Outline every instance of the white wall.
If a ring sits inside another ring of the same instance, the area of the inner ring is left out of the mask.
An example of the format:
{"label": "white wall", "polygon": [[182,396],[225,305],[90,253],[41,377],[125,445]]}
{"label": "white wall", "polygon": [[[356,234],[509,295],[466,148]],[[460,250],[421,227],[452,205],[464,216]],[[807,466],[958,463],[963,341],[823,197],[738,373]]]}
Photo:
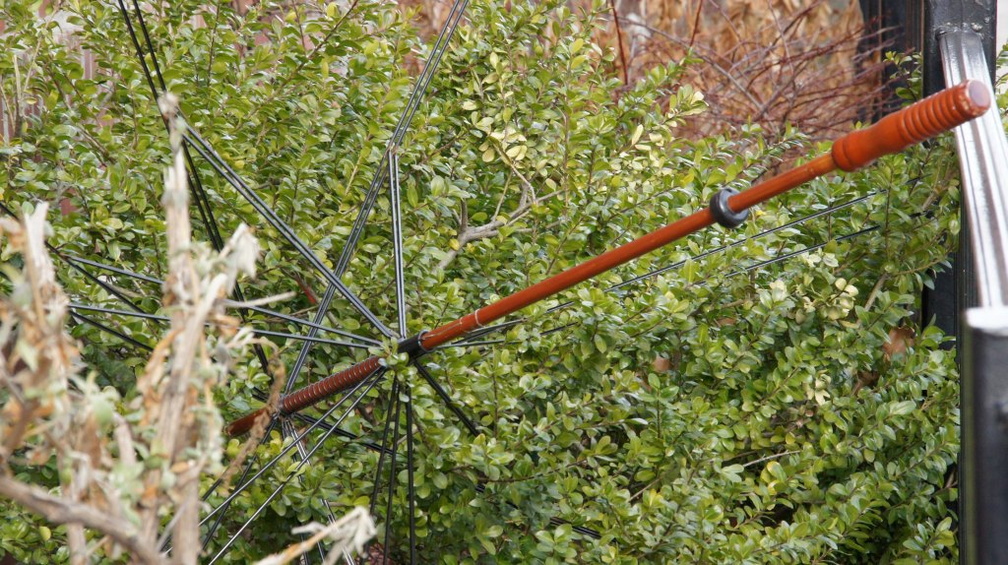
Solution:
{"label": "white wall", "polygon": [[997,4],[997,48],[999,49],[1008,43],[1008,0],[999,0]]}
{"label": "white wall", "polygon": [[[996,53],[1000,52],[1001,48],[1005,46],[1008,41],[1008,0],[998,0],[996,16],[997,20],[996,41]],[[1004,68],[996,69],[997,76],[1003,76],[1008,74],[1008,69]]]}

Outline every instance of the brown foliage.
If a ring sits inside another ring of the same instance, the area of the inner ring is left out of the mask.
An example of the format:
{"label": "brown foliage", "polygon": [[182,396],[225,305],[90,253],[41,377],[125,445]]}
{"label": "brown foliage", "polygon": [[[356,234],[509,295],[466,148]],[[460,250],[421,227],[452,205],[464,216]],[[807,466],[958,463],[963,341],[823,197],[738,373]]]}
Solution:
{"label": "brown foliage", "polygon": [[[624,0],[618,5],[623,13],[618,22],[611,22],[601,39],[610,44],[622,34],[625,39],[622,48],[631,81],[652,66],[670,60],[680,60],[690,54],[701,62],[688,67],[684,80],[703,92],[711,109],[690,124],[697,136],[717,133],[749,123],[760,125],[767,137],[778,138],[788,123],[816,137],[829,138],[848,130],[854,121],[871,113],[878,92],[877,65],[868,62],[871,56],[857,53],[865,31],[857,1],[755,0],[668,2],[657,0]],[[611,30],[623,28],[620,35]]]}
{"label": "brown foliage", "polygon": [[[605,27],[597,34],[598,41],[616,52],[614,73],[629,86],[656,65],[691,57],[699,60],[688,67],[682,82],[693,86],[704,94],[710,110],[694,118],[684,130],[694,137],[725,132],[749,123],[759,125],[771,141],[780,137],[788,123],[818,139],[832,138],[848,130],[855,121],[873,115],[881,93],[877,52],[859,53],[859,43],[864,44],[865,28],[858,2],[851,0],[687,0],[608,0],[610,9]],[[416,24],[423,37],[432,36],[443,22],[450,2],[443,0],[400,0],[400,6],[417,9]],[[576,0],[576,4],[587,4],[589,0]]]}

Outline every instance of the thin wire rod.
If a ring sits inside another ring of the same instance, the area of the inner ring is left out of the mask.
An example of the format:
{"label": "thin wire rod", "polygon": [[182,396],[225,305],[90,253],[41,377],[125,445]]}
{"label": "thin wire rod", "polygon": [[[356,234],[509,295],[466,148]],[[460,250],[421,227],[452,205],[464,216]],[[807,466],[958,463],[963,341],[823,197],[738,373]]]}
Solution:
{"label": "thin wire rod", "polygon": [[[304,466],[307,460],[302,460],[295,467],[256,510],[229,539],[213,558],[208,563],[213,564],[222,557],[244,531],[280,493],[290,481]],[[282,450],[278,456],[274,458],[270,465],[260,470],[244,485],[238,489],[228,497],[227,502],[231,501],[252,483],[256,481],[262,474],[276,463],[279,459],[293,448],[294,444],[290,444]],[[379,380],[383,370],[377,373],[367,386],[334,424],[339,425],[361,401]],[[310,457],[324,444],[332,432],[328,431],[313,445],[306,455]],[[327,411],[323,418],[328,418],[342,403],[351,394],[347,394],[335,405]],[[310,431],[310,427],[297,435],[295,442],[299,441]],[[220,506],[207,515],[201,523],[217,512]],[[363,380],[361,385],[369,381]]]}
{"label": "thin wire rod", "polygon": [[[382,181],[385,170],[384,165],[392,148],[400,142],[420,100],[440,57],[438,56],[434,62],[424,65],[423,72],[407,102],[407,109],[400,117],[379,163],[377,172],[372,179],[367,194],[341,253],[333,274],[338,278],[342,277],[350,264],[350,260],[363,232]],[[311,347],[310,342],[305,342],[298,354],[283,393],[291,392]],[[328,311],[333,298],[333,284],[331,280],[318,311],[316,322],[321,322]],[[442,40],[461,0],[457,0],[437,39],[433,52],[444,50],[444,46],[448,44],[448,40]],[[457,20],[448,36],[449,40],[454,32],[454,26],[459,24]],[[424,73],[428,78],[423,82]],[[409,110],[411,103],[414,110]],[[400,336],[406,332],[401,330]],[[443,45],[438,49],[437,44]]]}
{"label": "thin wire rod", "polygon": [[[281,429],[286,437],[291,437],[297,434],[289,418],[283,418],[281,421]],[[297,446],[298,456],[300,460],[307,460],[308,457],[306,448],[303,441],[298,441]],[[336,518],[329,501],[327,498],[321,498],[328,514],[329,520],[331,522],[336,520]],[[299,481],[302,481],[303,478],[299,476]]]}
{"label": "thin wire rod", "polygon": [[[273,310],[235,300],[225,299],[223,303],[225,307],[256,312],[292,323],[307,326],[313,330],[326,332],[357,340],[369,345],[378,346],[381,342],[367,337],[323,325],[315,321],[310,321]],[[160,279],[92,260],[84,259],[74,255],[62,254],[54,248],[55,254],[70,264],[76,262],[151,283],[163,285],[164,281]],[[313,333],[308,334],[314,338]],[[101,284],[100,278],[97,282]]]}
{"label": "thin wire rod", "polygon": [[[377,195],[377,190],[383,181],[381,177],[385,172],[384,165],[392,148],[400,141],[413,116],[409,111],[410,104],[417,106],[422,95],[422,90],[426,88],[426,83],[421,87],[422,79],[418,81],[407,104],[407,110],[401,116],[386,147],[376,175],[372,180],[367,195],[338,261],[333,274],[338,278],[342,277],[348,267],[350,258],[362,232],[371,208]],[[291,392],[306,361],[312,346],[311,341],[306,341],[302,347],[289,375],[284,391],[285,394]],[[335,293],[336,286],[330,282],[316,312],[315,323],[321,323],[327,313]],[[436,53],[451,19],[450,14],[435,45]],[[437,62],[425,66],[423,73],[431,76],[437,66]],[[456,10],[457,0],[452,9],[452,15]],[[400,329],[400,336],[405,335],[405,330]],[[314,334],[310,329],[309,335]]]}
{"label": "thin wire rod", "polygon": [[[256,335],[270,337],[277,337],[301,341],[308,341],[351,348],[368,349],[367,345],[310,336],[255,328],[250,329]],[[71,302],[70,307],[75,310],[80,310],[152,320],[163,322],[170,321],[166,316],[144,312],[138,312],[83,304]]]}
{"label": "thin wire rod", "polygon": [[433,47],[428,63],[424,67],[408,102],[407,111],[402,118],[396,128],[397,137],[393,140],[395,146],[399,146],[422,100],[450,42],[463,16],[469,0],[455,0],[440,33]]}
{"label": "thin wire rod", "polygon": [[[465,339],[455,342],[444,344],[436,348],[439,350],[450,348],[460,348],[484,346],[501,344],[507,341],[503,339],[483,340],[471,340]],[[526,322],[528,320],[523,318],[523,319],[514,321],[516,322],[509,327]]]}
{"label": "thin wire rod", "polygon": [[[223,300],[224,306],[236,309],[252,311],[293,323],[306,326],[315,331],[309,333],[305,340],[311,342],[319,330],[364,342],[353,347],[363,348],[380,345],[379,341],[345,331],[322,325],[273,310],[233,300]],[[164,285],[163,281],[157,278],[148,276],[95,261],[83,259],[74,255],[62,254],[53,247],[54,253],[72,267],[81,272],[90,279],[134,308],[137,312],[143,312],[140,308],[124,297],[115,292],[114,287],[106,286],[107,284],[73,263],[78,262],[101,269],[153,283]],[[270,323],[269,319],[262,322]]]}
{"label": "thin wire rod", "polygon": [[[376,443],[369,441],[362,441],[362,436],[353,433],[337,427],[335,430],[336,435],[350,441],[358,443],[374,451],[379,452],[383,450],[382,446]],[[316,428],[323,431],[331,429],[332,425],[321,421],[317,418],[312,417],[300,412],[287,415],[288,418],[295,419],[306,424],[312,424],[316,422],[320,422]]]}
{"label": "thin wire rod", "polygon": [[[201,219],[209,234],[214,247],[219,250],[224,243],[216,227],[216,222],[212,215],[206,195],[198,176],[194,177],[196,169],[188,149],[183,147],[188,167],[187,172],[190,181],[189,186],[194,195]],[[129,11],[123,0],[117,0],[118,6],[122,15],[147,82],[153,96],[156,102],[159,94],[146,61],[146,55],[137,36]],[[142,33],[146,38],[152,63],[155,67],[162,91],[166,91],[165,85],[149,35],[138,4],[133,0]],[[165,122],[166,132],[169,125]]]}
{"label": "thin wire rod", "polygon": [[[326,422],[322,418],[316,419],[301,413],[288,416],[308,424],[312,428],[333,431],[338,435],[353,440],[358,440],[358,436]],[[205,552],[208,546],[225,515],[225,512],[219,512],[204,540],[201,550]],[[237,483],[244,484],[255,462],[255,458],[249,458]],[[207,490],[200,499],[205,503],[223,481],[223,478],[218,478]],[[268,441],[270,434],[280,419],[273,418],[259,442],[260,446]],[[362,445],[374,450],[383,451],[382,447],[372,442],[361,442]],[[328,500],[324,500],[328,509],[329,505]],[[224,510],[231,505],[227,502]],[[162,548],[165,552],[168,548]]]}
{"label": "thin wire rod", "polygon": [[397,450],[399,439],[399,428],[402,403],[397,394],[394,395],[395,409],[389,471],[389,480],[385,518],[386,524],[382,550],[383,558],[382,563],[387,564],[389,560],[388,558],[390,541],[390,536],[392,528],[392,515],[394,500],[394,496],[397,489],[397,477],[396,472]]}
{"label": "thin wire rod", "polygon": [[[95,284],[136,311],[141,312],[142,310],[131,298],[127,296],[120,290],[113,285],[107,282],[102,280],[79,265],[72,262],[63,257],[57,251],[53,253],[72,269],[76,271]],[[51,251],[55,251],[53,248]]]}
{"label": "thin wire rod", "polygon": [[[554,517],[550,517],[549,522],[550,526],[555,527],[566,525],[571,525],[572,531],[597,540],[601,539],[601,535],[598,531],[582,526],[575,525],[569,521]],[[482,495],[486,493],[486,485],[482,483],[477,483],[474,487],[477,493]],[[511,508],[519,510],[517,505],[510,501],[505,501],[505,504]]]}
{"label": "thin wire rod", "polygon": [[[81,273],[104,290],[122,300],[137,312],[143,312],[140,308],[111,285],[100,279],[81,267],[72,263],[55,247],[46,242],[45,246],[52,254],[74,269]],[[78,313],[71,313],[82,321],[119,338],[131,344],[152,351],[152,346],[139,341],[121,332]],[[0,201],[0,209],[12,217],[17,218],[13,211]]]}
{"label": "thin wire rod", "polygon": [[[280,423],[282,435],[286,438],[296,435],[296,431],[288,418],[283,418]],[[328,499],[323,497],[322,501],[326,509],[328,516],[327,524],[334,522],[336,518]],[[301,462],[307,459],[307,450],[302,441],[297,441],[297,456]],[[321,539],[315,545],[321,559],[325,559],[326,553]],[[307,552],[301,555],[302,562],[308,562]],[[304,482],[304,477],[299,475],[298,482],[303,488]],[[305,533],[301,533],[302,542],[309,536]]]}
{"label": "thin wire rod", "polygon": [[87,324],[116,337],[136,347],[149,351],[153,351],[153,346],[142,342],[123,333],[99,322],[91,318],[76,312],[71,312],[71,316],[79,321]]}
{"label": "thin wire rod", "polygon": [[[653,270],[646,273],[608,287],[603,291],[611,292],[663,274],[668,271],[680,268],[689,261],[697,261],[712,255],[743,244],[749,241],[754,241],[776,232],[797,226],[806,222],[850,207],[879,194],[879,191],[873,191],[865,195],[852,199],[780,225],[767,229],[756,234],[732,241],[721,246]],[[481,328],[467,335],[467,337],[453,344],[446,344],[440,347],[451,347],[465,345],[488,345],[500,343],[505,340],[473,341],[488,334],[506,330],[522,323],[527,320],[521,318]],[[565,301],[546,310],[546,314],[554,313],[573,305],[575,301]]]}
{"label": "thin wire rod", "polygon": [[276,337],[301,341],[316,343],[321,343],[357,349],[369,349],[369,346],[340,340],[336,340],[325,338],[314,337],[306,335],[252,328],[253,333],[260,336]]}
{"label": "thin wire rod", "polygon": [[[480,431],[473,422],[456,404],[447,393],[422,364],[418,360],[414,360],[412,364],[428,384],[433,388],[444,403],[464,425],[473,437],[480,435]],[[595,530],[585,527],[572,525],[573,530],[583,534],[589,536],[599,540],[602,536]],[[554,517],[550,519],[552,525],[557,526],[570,523]],[[476,486],[477,491],[481,493],[485,492],[485,485],[479,482]],[[518,507],[508,501],[509,505],[516,509]]]}
{"label": "thin wire rod", "polygon": [[474,422],[466,415],[442,386],[431,374],[425,366],[418,360],[413,360],[412,364],[421,376],[432,388],[445,405],[463,424],[472,435],[474,437],[479,436],[481,432]]}
{"label": "thin wire rod", "polygon": [[397,309],[397,325],[399,338],[406,338],[406,306],[404,268],[403,228],[402,223],[401,200],[399,181],[399,165],[397,149],[390,152],[389,167],[390,202],[392,222],[394,271]]}
{"label": "thin wire rod", "polygon": [[136,34],[131,17],[129,14],[129,10],[123,0],[117,0],[117,4],[122,15],[129,34],[132,41],[147,82],[152,93],[156,99],[158,95],[157,88],[154,82],[151,74],[140,42]]}
{"label": "thin wire rod", "polygon": [[[435,391],[444,403],[463,424],[474,438],[481,433],[475,424],[461,409],[433,377],[424,365],[421,364],[419,360],[413,360],[412,364],[421,376]],[[602,538],[597,531],[585,527],[572,525],[573,529],[579,533],[598,539]],[[557,518],[551,518],[551,524],[557,526],[569,523]],[[483,493],[486,486],[480,483],[475,486],[478,492]],[[516,509],[518,507],[508,501],[509,505]]]}
{"label": "thin wire rod", "polygon": [[[213,149],[192,126],[186,123],[186,132],[183,136],[188,145],[192,145],[211,165],[219,175],[223,178],[265,218],[289,243],[336,287],[353,306],[362,315],[377,329],[387,337],[392,337],[391,331],[333,274],[296,234],[245,182]],[[118,0],[119,5],[149,84],[155,97],[158,95],[145,60],[144,55],[123,1]],[[152,60],[157,60],[142,15],[138,13],[139,23],[147,41]],[[215,232],[216,228],[215,222],[208,225],[208,229]],[[189,166],[195,170],[190,160]],[[204,223],[210,222],[204,217]],[[197,202],[201,198],[197,194]],[[194,192],[196,186],[192,184]]]}
{"label": "thin wire rod", "polygon": [[[62,253],[59,249],[47,242],[43,243],[49,252],[99,286],[104,290],[121,300],[137,311],[143,311],[139,307],[117,289],[71,261],[66,254]],[[0,210],[15,220],[20,220],[13,210],[0,200]]]}
{"label": "thin wire rod", "polygon": [[382,471],[384,467],[386,452],[391,457],[392,450],[389,446],[388,440],[392,422],[391,415],[394,409],[394,404],[397,400],[399,383],[397,376],[393,381],[386,408],[386,417],[381,438],[382,451],[380,452],[375,472],[369,506],[369,513],[374,516],[377,505],[378,497],[381,491],[381,483]]}
{"label": "thin wire rod", "polygon": [[[194,196],[200,216],[215,250],[220,251],[223,247],[223,241],[207,195],[189,149],[190,142],[186,142],[182,147],[187,166],[186,176],[189,181],[190,191]],[[160,97],[154,85],[146,60],[123,0],[118,0],[119,7],[124,19],[147,81],[155,101]],[[138,2],[133,0],[136,15],[161,87],[163,93],[168,91],[160,69],[155,50]],[[260,344],[255,343],[253,349],[263,371],[268,371],[269,363],[264,350]],[[233,291],[238,300],[244,300],[244,294],[240,284],[235,283]],[[170,133],[168,120],[163,120],[166,133]]]}
{"label": "thin wire rod", "polygon": [[[756,269],[790,259],[819,249],[833,242],[845,241],[865,234],[879,230],[883,226],[873,225],[851,233],[842,235],[823,242],[757,262],[744,268],[733,271],[725,275],[724,278],[729,278],[750,272]],[[578,324],[573,322],[556,327],[550,328],[541,332],[541,335],[548,335],[568,329]],[[708,280],[698,282],[698,286],[708,284]],[[916,213],[910,216],[912,218],[920,217],[921,213]],[[499,340],[504,342],[507,340]]]}
{"label": "thin wire rod", "polygon": [[[306,341],[302,345],[291,371],[284,388],[284,394],[290,393],[293,389],[301,370],[307,361],[308,355],[312,348],[312,342]],[[318,323],[324,320],[330,305],[335,296],[336,292],[335,286],[331,285],[327,285],[325,293],[317,308],[313,322]],[[315,327],[311,327],[308,334],[313,336],[316,332]]]}
{"label": "thin wire rod", "polygon": [[688,261],[698,261],[712,255],[780,231],[791,228],[811,220],[840,211],[865,201],[877,195],[880,191],[873,191],[860,197],[849,200],[837,205],[827,208],[775,227],[767,229],[752,236],[748,236],[697,255],[635,277],[609,287],[605,291],[614,291],[649,278],[655,277],[668,271],[682,267]]}
{"label": "thin wire rod", "polygon": [[356,310],[381,333],[387,337],[393,337],[395,333],[383,323],[367,307],[339,278],[333,271],[326,267],[319,257],[305,244],[289,225],[280,218],[230,166],[215,151],[191,126],[187,125],[185,139],[193,144],[194,149],[210,163],[231,185],[283,238],[325,278],[333,285]]}
{"label": "thin wire rod", "polygon": [[[852,233],[833,238],[827,241],[756,263],[739,270],[734,271],[724,276],[727,278],[750,272],[756,269],[789,259],[817,250],[834,241],[843,241],[878,230],[882,226],[874,225]],[[469,342],[465,341],[447,345],[447,347],[486,345],[508,343],[505,339],[480,342]],[[544,330],[540,334],[544,336],[559,332],[577,325],[576,323],[570,323]],[[922,215],[918,212],[910,217],[916,217]],[[569,302],[559,306],[569,306],[573,302]],[[522,319],[516,322],[521,323]]]}
{"label": "thin wire rod", "polygon": [[[447,343],[437,347],[439,348],[463,346],[474,340],[477,340],[487,335],[498,332],[504,331],[528,321],[528,319],[523,317],[496,324],[486,326],[475,330],[467,334],[466,337],[457,342]],[[568,301],[557,305],[555,310],[552,308],[546,311],[547,314],[566,308],[575,303],[572,301]]]}
{"label": "thin wire rod", "polygon": [[[267,316],[274,317],[292,323],[309,327],[308,337],[314,337],[320,331],[334,334],[361,342],[360,346],[380,346],[382,342],[342,330],[319,324],[314,321],[310,321],[273,310],[252,305],[244,304],[226,299],[224,306],[237,309],[253,311]],[[262,320],[268,323],[268,320]]]}
{"label": "thin wire rod", "polygon": [[16,215],[14,211],[3,202],[5,201],[0,200],[0,210],[4,211],[6,214],[16,220],[20,220],[20,217]]}
{"label": "thin wire rod", "polygon": [[[76,312],[71,312],[71,315],[80,322],[85,323],[116,337],[127,343],[148,351],[153,350],[153,347],[145,343],[139,341],[121,332],[88,317]],[[61,252],[46,241],[45,246],[50,252],[65,262],[70,264]],[[6,205],[3,201],[0,201],[0,209],[9,216],[17,220],[18,217],[11,208]],[[78,267],[78,270],[94,280],[103,287],[105,283],[85,270]],[[132,302],[127,301],[131,306],[136,307]]]}
{"label": "thin wire rod", "polygon": [[[205,190],[200,176],[187,146],[183,145],[183,151],[188,167],[188,173],[191,177],[193,191],[196,196],[197,206],[207,228],[213,246],[218,252],[223,248],[224,240],[220,233],[209,198]],[[162,92],[167,92],[167,87],[162,75],[157,55],[141,10],[137,0],[133,0],[135,11],[149,54]],[[240,287],[236,283],[235,288],[236,297],[243,298],[243,294]],[[264,362],[265,362],[265,353],[259,352]],[[152,91],[156,100],[157,96],[156,91]],[[166,130],[168,125],[166,121]]]}
{"label": "thin wire rod", "polygon": [[[833,241],[843,241],[881,229],[882,226],[877,225],[873,225],[855,232],[841,236],[831,240],[813,245],[769,259],[758,262],[738,270],[729,273],[725,276],[728,277],[750,272],[756,269],[790,259],[797,256],[817,250],[827,245]],[[920,213],[911,215],[911,219],[920,216]]]}
{"label": "thin wire rod", "polygon": [[[201,497],[201,501],[206,503],[216,490],[224,481],[223,477],[218,477],[207,489]],[[267,442],[279,419],[273,418],[269,423],[265,431],[259,441],[260,446]],[[236,483],[243,484],[255,461],[254,457],[250,457],[246,462],[242,473]]]}
{"label": "thin wire rod", "polygon": [[167,90],[157,59],[154,55],[155,51],[142,14],[142,11],[137,0],[133,0],[133,4],[143,36],[144,36],[148,50],[151,55],[153,66],[160,85],[163,91]]}
{"label": "thin wire rod", "polygon": [[455,0],[436,41],[429,58],[408,99],[406,108],[398,121],[388,142],[351,230],[334,269],[337,275],[341,277],[348,267],[378,195],[379,189],[385,180],[386,168],[391,150],[400,145],[415,112],[424,94],[450,40],[465,10],[468,0]]}
{"label": "thin wire rod", "polygon": [[[384,369],[375,373],[371,379],[366,379],[345,394],[331,407],[327,409],[318,422],[311,424],[299,433],[296,439],[299,441],[328,418],[349,398],[358,392],[364,389],[361,395],[348,410],[352,410],[363,396],[373,388],[384,372]],[[292,442],[284,447],[278,454],[274,456],[259,470],[249,479],[238,487],[216,508],[210,511],[201,521],[201,525],[218,512],[221,506],[228,504],[262,475],[275,465],[288,453],[295,448]],[[334,427],[321,436],[324,438],[328,437]],[[337,424],[341,423],[347,412],[346,411]]]}
{"label": "thin wire rod", "polygon": [[596,530],[583,526],[576,525],[567,520],[559,519],[561,518],[551,517],[549,521],[550,525],[554,527],[569,525],[573,531],[587,537],[597,540],[601,539],[601,534]]}
{"label": "thin wire rod", "polygon": [[170,320],[165,316],[139,311],[131,311],[84,304],[74,302],[70,302],[69,305],[72,310],[79,311],[85,311],[96,312],[105,314],[127,316],[137,318],[153,320],[161,322],[166,322]]}
{"label": "thin wire rod", "polygon": [[[203,537],[203,541],[201,545],[201,554],[206,552],[209,545],[220,526],[225,516],[226,510],[231,506],[231,501],[226,501],[221,505],[225,509],[218,514],[213,523]],[[239,484],[244,484],[255,463],[255,459],[254,454],[250,454],[243,467],[243,470],[237,482]],[[275,428],[278,421],[278,418],[272,418],[269,423],[265,432],[259,440],[258,445],[260,447],[269,441],[271,434]],[[219,486],[223,483],[223,476],[219,476],[201,497],[202,502],[206,503]],[[170,546],[165,545],[164,551],[170,551]]]}
{"label": "thin wire rod", "polygon": [[119,267],[84,258],[71,254],[61,253],[62,257],[69,262],[82,264],[129,277],[146,282],[160,285],[164,282],[160,279],[132,271]]}
{"label": "thin wire rod", "polygon": [[414,475],[415,460],[414,455],[414,435],[412,393],[412,387],[407,384],[406,389],[407,398],[406,403],[406,421],[407,459],[406,463],[407,471],[407,483],[408,495],[410,559],[411,564],[418,564],[417,551],[416,512],[415,504],[416,494]]}

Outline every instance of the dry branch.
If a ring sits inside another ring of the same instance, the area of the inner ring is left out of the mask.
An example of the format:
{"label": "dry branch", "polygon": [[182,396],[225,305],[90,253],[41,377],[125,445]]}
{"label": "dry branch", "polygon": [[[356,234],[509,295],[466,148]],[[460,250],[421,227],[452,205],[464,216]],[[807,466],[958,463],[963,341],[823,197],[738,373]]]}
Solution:
{"label": "dry branch", "polygon": [[[211,396],[230,370],[228,362],[213,359],[214,355],[231,360],[251,343],[253,333],[224,312],[228,294],[241,274],[253,275],[259,246],[246,226],[240,226],[219,254],[192,242],[189,217],[187,177],[181,149],[184,124],[177,113],[177,100],[169,95],[159,102],[171,132],[172,162],[164,177],[166,188],[162,202],[166,211],[169,273],[165,281],[163,303],[170,316],[170,327],[154,349],[131,397],[122,403],[116,391],[99,389],[91,380],[78,376],[80,362],[75,344],[65,330],[69,302],[59,286],[44,241],[48,206],[41,204],[21,221],[0,219],[0,236],[24,259],[23,273],[11,272],[12,295],[0,297],[0,382],[4,391],[0,413],[0,494],[55,524],[67,525],[67,539],[72,563],[88,563],[96,550],[113,557],[125,549],[137,563],[196,564],[200,549],[198,478],[209,471],[223,471],[222,420]],[[51,492],[16,478],[10,465],[47,465],[54,461],[59,471],[60,487]],[[356,541],[363,532],[373,532],[373,525],[366,516],[354,523],[372,528],[354,529]],[[346,521],[325,528],[326,536],[345,531]],[[161,553],[162,541],[172,539],[171,553]],[[115,412],[125,408],[129,416]]]}
{"label": "dry branch", "polygon": [[23,483],[9,476],[0,476],[0,495],[15,501],[30,510],[42,516],[53,524],[76,524],[106,534],[131,553],[135,560],[140,563],[158,564],[167,562],[156,549],[141,540],[134,525],[121,519],[117,519],[102,511],[82,503],[68,500],[62,497],[50,494],[41,488]]}
{"label": "dry branch", "polygon": [[[211,396],[230,370],[229,361],[250,344],[253,333],[224,312],[228,295],[240,274],[253,275],[259,246],[245,225],[240,226],[219,254],[192,242],[189,218],[187,177],[181,151],[183,127],[174,97],[167,96],[159,102],[171,131],[172,163],[165,175],[166,189],[162,201],[166,211],[169,271],[164,288],[163,304],[170,314],[171,325],[152,352],[131,398],[122,403],[114,390],[99,390],[93,381],[79,376],[78,351],[65,329],[69,303],[58,284],[44,241],[47,206],[42,204],[20,222],[0,219],[0,232],[9,247],[24,259],[23,273],[12,272],[12,295],[0,297],[0,382],[4,390],[0,412],[0,494],[55,524],[67,525],[67,539],[72,563],[89,563],[92,552],[101,551],[113,558],[124,549],[138,563],[196,564],[200,548],[198,479],[208,471],[221,472],[223,451],[222,420]],[[315,534],[358,548],[375,530],[370,517],[360,512],[323,528]],[[60,487],[51,492],[16,478],[10,465],[46,465],[54,461],[59,471]],[[162,554],[163,541],[171,538],[172,551]],[[300,555],[300,546],[289,549],[284,555]],[[132,480],[122,473],[131,469],[137,472]],[[275,366],[272,371],[283,378],[283,367]],[[212,354],[222,354],[226,361],[214,360]]]}

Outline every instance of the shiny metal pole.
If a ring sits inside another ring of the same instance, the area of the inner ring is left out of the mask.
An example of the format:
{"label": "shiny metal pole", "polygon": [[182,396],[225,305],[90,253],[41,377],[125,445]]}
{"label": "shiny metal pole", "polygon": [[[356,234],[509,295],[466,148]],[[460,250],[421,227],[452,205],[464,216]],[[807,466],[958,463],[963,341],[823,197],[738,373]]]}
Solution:
{"label": "shiny metal pole", "polygon": [[[960,483],[961,495],[961,562],[968,564],[1008,564],[1008,143],[996,105],[983,116],[955,129],[962,177],[964,215],[974,264],[978,307],[968,309],[963,316],[961,403],[962,442]],[[981,35],[968,26],[950,26],[938,37],[946,83],[953,84],[968,78],[992,87]]]}

